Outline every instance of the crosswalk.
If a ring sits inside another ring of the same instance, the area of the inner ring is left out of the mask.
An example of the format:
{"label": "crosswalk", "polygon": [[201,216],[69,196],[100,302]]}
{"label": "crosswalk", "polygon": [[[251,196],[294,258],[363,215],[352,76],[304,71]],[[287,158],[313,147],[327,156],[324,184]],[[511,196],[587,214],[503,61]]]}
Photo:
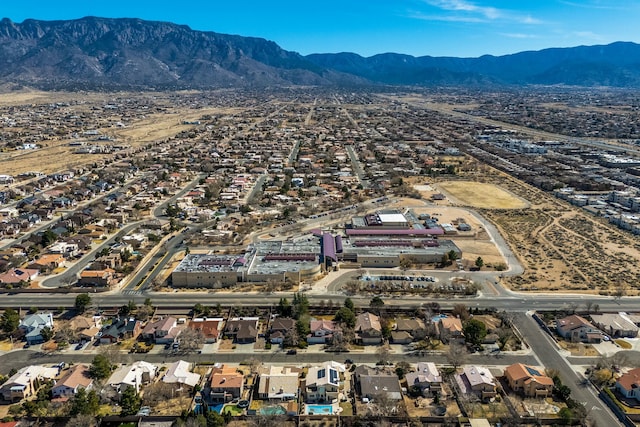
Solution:
{"label": "crosswalk", "polygon": [[125,290],[121,292],[123,293],[121,294],[126,295],[142,295],[142,291],[138,290]]}

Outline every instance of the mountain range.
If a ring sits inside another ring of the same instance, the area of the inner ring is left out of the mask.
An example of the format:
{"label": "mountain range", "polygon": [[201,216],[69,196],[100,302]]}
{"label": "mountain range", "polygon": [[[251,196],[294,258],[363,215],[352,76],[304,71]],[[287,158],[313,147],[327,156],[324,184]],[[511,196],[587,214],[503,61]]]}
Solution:
{"label": "mountain range", "polygon": [[503,85],[548,85],[640,87],[640,45],[629,42],[617,42],[609,45],[546,49],[501,56],[486,55],[478,58],[415,56],[389,53],[366,57],[351,53],[301,55],[283,49],[273,42],[265,39],[198,31],[176,24],[125,18],[118,19],[87,17],[75,20],[59,21],[26,20],[17,24],[6,18],[0,21],[0,81],[20,83],[46,88],[185,88],[252,87],[298,85],[340,86],[371,85],[471,86],[476,87]]}

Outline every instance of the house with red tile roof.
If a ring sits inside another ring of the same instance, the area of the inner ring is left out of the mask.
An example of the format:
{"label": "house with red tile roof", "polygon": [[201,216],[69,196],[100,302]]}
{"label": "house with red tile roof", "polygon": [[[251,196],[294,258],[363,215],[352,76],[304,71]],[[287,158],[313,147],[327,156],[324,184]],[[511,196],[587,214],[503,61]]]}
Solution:
{"label": "house with red tile roof", "polygon": [[615,387],[621,394],[627,398],[633,398],[640,402],[640,368],[636,368],[621,376],[616,382]]}

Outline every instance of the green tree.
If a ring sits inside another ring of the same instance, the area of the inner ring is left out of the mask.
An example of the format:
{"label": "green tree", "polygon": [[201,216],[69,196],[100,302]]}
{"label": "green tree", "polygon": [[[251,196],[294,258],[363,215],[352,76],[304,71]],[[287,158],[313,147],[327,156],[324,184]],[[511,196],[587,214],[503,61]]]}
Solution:
{"label": "green tree", "polygon": [[283,317],[290,317],[292,314],[292,309],[291,305],[286,297],[281,297],[277,306],[276,310],[279,315]]}
{"label": "green tree", "polygon": [[98,379],[105,379],[111,374],[112,366],[108,358],[105,355],[99,354],[94,357],[94,358],[90,367],[89,368],[89,374],[91,378]]}
{"label": "green tree", "polygon": [[205,308],[201,303],[196,303],[193,308],[194,315],[197,316],[204,312]]}
{"label": "green tree", "polygon": [[130,300],[127,304],[122,306],[119,311],[121,315],[126,316],[127,316],[136,310],[137,306],[133,300]]}
{"label": "green tree", "polygon": [[223,416],[222,416],[218,413],[214,411],[208,411],[206,415],[205,416],[206,422],[206,426],[209,427],[222,427],[225,425],[225,421]]}
{"label": "green tree", "polygon": [[87,294],[89,293],[84,293],[77,295],[75,299],[75,308],[78,312],[83,313],[84,313],[86,309],[91,303],[91,297]]}
{"label": "green tree", "polygon": [[45,342],[46,342],[52,339],[53,335],[53,331],[50,327],[46,326],[41,329],[40,334]]}
{"label": "green tree", "polygon": [[16,331],[20,323],[20,318],[18,312],[11,308],[7,308],[4,312],[0,318],[0,327],[5,333],[10,334]]}
{"label": "green tree", "polygon": [[297,320],[306,315],[308,315],[309,311],[309,302],[307,296],[301,293],[295,293],[294,295],[292,307],[292,314],[293,318]]}
{"label": "green tree", "polygon": [[482,258],[480,257],[478,257],[475,261],[475,265],[478,269],[479,270],[484,266],[484,262]]}
{"label": "green tree", "polygon": [[129,386],[122,393],[120,401],[121,411],[121,415],[124,416],[134,415],[140,410],[141,404],[141,399],[134,387]]}
{"label": "green tree", "polygon": [[343,307],[339,309],[334,318],[336,322],[343,324],[349,328],[355,327],[356,316],[355,316],[354,312],[347,307]]}
{"label": "green tree", "polygon": [[466,341],[472,344],[477,346],[481,344],[487,334],[486,325],[481,321],[475,318],[471,318],[465,322],[463,328]]}
{"label": "green tree", "polygon": [[378,296],[374,296],[370,301],[369,305],[373,312],[379,313],[381,308],[385,305],[384,301]]}
{"label": "green tree", "polygon": [[563,425],[572,425],[573,421],[573,414],[572,410],[567,407],[563,407],[558,413],[558,415],[561,421],[562,426]]}
{"label": "green tree", "polygon": [[88,391],[83,388],[79,388],[74,397],[72,398],[69,413],[69,415],[73,417],[79,415],[89,415],[94,416],[99,411],[99,398],[95,390]]}
{"label": "green tree", "polygon": [[42,235],[42,246],[45,247],[50,245],[53,243],[57,240],[57,236],[51,229],[47,229]]}
{"label": "green tree", "polygon": [[344,306],[353,312],[355,312],[355,306],[353,302],[350,298],[346,298],[344,302]]}

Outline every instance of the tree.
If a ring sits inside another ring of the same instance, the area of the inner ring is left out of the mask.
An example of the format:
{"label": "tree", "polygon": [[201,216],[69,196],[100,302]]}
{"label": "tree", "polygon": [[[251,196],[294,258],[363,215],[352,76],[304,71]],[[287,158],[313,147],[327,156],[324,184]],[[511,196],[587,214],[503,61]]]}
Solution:
{"label": "tree", "polygon": [[446,356],[449,363],[456,369],[463,364],[467,356],[467,352],[465,346],[454,342],[451,342],[449,346],[449,350]]}
{"label": "tree", "polygon": [[378,296],[374,296],[370,301],[369,305],[372,310],[373,311],[379,313],[381,308],[384,306],[384,301]]}
{"label": "tree", "polygon": [[112,366],[108,358],[103,354],[97,354],[94,358],[90,367],[89,368],[89,374],[92,378],[102,380],[100,379],[105,379],[109,376],[111,372]]}
{"label": "tree", "polygon": [[478,257],[475,261],[475,265],[478,269],[479,270],[484,266],[484,262],[482,258],[480,257]]}
{"label": "tree", "polygon": [[202,348],[205,340],[203,332],[199,329],[195,329],[187,328],[181,333],[179,337],[180,341],[180,349],[187,351],[193,351]]}
{"label": "tree", "polygon": [[199,316],[200,314],[204,312],[205,308],[201,303],[196,303],[193,308],[193,312],[195,316]]}
{"label": "tree", "polygon": [[66,425],[66,427],[97,427],[97,419],[92,415],[77,415],[69,420]]}
{"label": "tree", "polygon": [[141,404],[141,399],[138,393],[134,387],[128,386],[122,394],[120,402],[121,410],[121,416],[125,416],[134,415],[140,410]]}
{"label": "tree", "polygon": [[294,347],[298,346],[299,342],[300,342],[297,328],[292,328],[288,330],[287,330],[284,336],[283,341],[283,347]]}
{"label": "tree", "polygon": [[0,327],[5,333],[10,334],[16,331],[20,323],[20,318],[18,312],[11,308],[7,308],[4,312],[0,318]]}
{"label": "tree", "polygon": [[77,294],[75,301],[75,305],[74,305],[76,310],[81,313],[84,313],[86,309],[91,303],[91,297],[87,294],[89,293],[83,293],[78,295]]}
{"label": "tree", "polygon": [[208,411],[205,416],[206,422],[206,427],[222,427],[225,425],[225,421],[223,416],[222,416],[218,413],[214,411]]}
{"label": "tree", "polygon": [[283,317],[291,317],[292,313],[292,309],[291,305],[286,297],[281,297],[277,306],[276,310],[279,315]]}
{"label": "tree", "polygon": [[53,331],[50,327],[46,326],[41,329],[40,334],[45,342],[46,342],[52,339],[53,337]]}
{"label": "tree", "polygon": [[344,302],[344,307],[348,308],[350,311],[355,312],[355,306],[353,302],[350,298],[346,298]]}
{"label": "tree", "polygon": [[335,321],[344,325],[349,328],[354,328],[355,326],[356,319],[355,315],[353,311],[346,307],[343,307],[339,309],[334,318],[334,322]]}
{"label": "tree", "polygon": [[483,322],[475,318],[471,318],[464,323],[463,329],[466,341],[476,346],[480,346],[487,334],[486,326]]}
{"label": "tree", "polygon": [[99,409],[99,398],[95,390],[88,391],[80,387],[72,399],[69,414],[70,416],[87,415],[95,416]]}
{"label": "tree", "polygon": [[136,317],[138,320],[145,321],[149,319],[153,314],[155,309],[151,306],[146,304],[139,307],[136,312]]}
{"label": "tree", "polygon": [[467,308],[464,304],[455,304],[452,310],[452,314],[453,316],[458,318],[462,321],[466,321],[470,318],[470,314]]}
{"label": "tree", "polygon": [[124,316],[127,316],[136,310],[137,306],[133,300],[130,300],[127,304],[120,307],[119,313]]}
{"label": "tree", "polygon": [[386,344],[379,346],[376,350],[376,354],[378,357],[378,363],[384,365],[388,363],[390,355],[390,348],[388,344]]}
{"label": "tree", "polygon": [[401,381],[404,378],[405,374],[411,371],[411,366],[408,362],[404,361],[399,361],[401,362],[396,363],[396,367],[395,371],[398,376],[398,377]]}

